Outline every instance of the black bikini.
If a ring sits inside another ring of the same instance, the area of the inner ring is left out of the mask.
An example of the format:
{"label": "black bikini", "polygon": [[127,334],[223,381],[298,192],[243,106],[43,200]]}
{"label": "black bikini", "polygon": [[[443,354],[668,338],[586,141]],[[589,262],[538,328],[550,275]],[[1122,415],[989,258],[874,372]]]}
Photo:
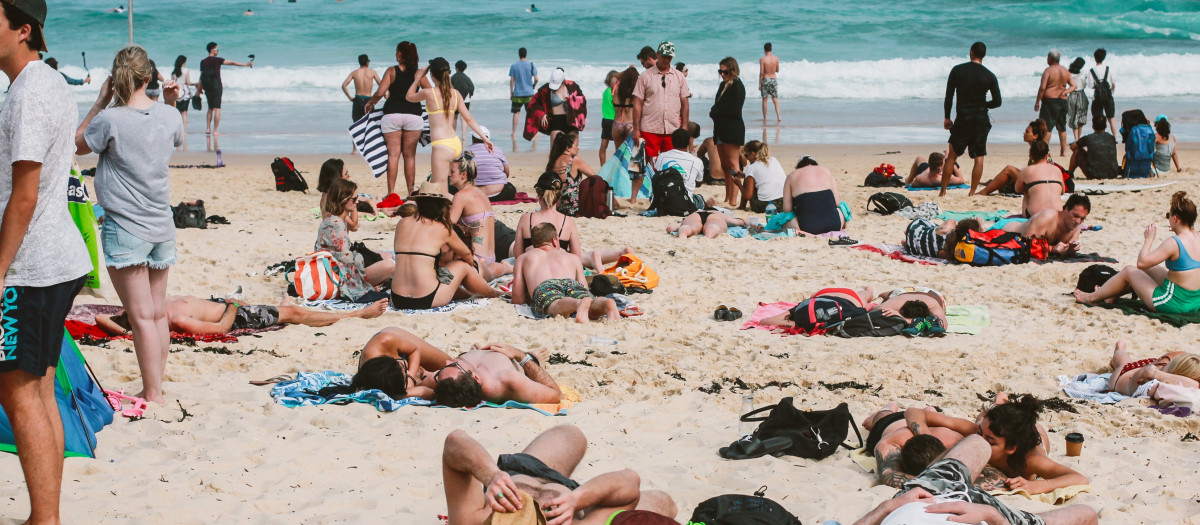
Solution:
{"label": "black bikini", "polygon": [[[564,251],[571,252],[571,241],[560,238],[560,246]],[[531,237],[523,237],[522,239],[523,247],[527,249],[532,248],[532,241]],[[565,216],[561,225],[560,224],[559,232],[561,232],[563,227],[565,227],[566,218]],[[531,218],[532,221],[532,215]]]}
{"label": "black bikini", "polygon": [[[1029,188],[1038,184],[1051,183],[1059,184],[1061,188],[1063,185],[1062,181],[1058,180],[1039,180],[1026,184],[1025,190],[1027,194]],[[1026,209],[1023,214],[1025,218],[1031,218],[1031,216]]]}
{"label": "black bikini", "polygon": [[[390,294],[392,307],[397,309],[406,310],[423,310],[432,308],[435,297],[441,286],[441,282],[439,280],[437,285],[433,291],[424,297],[407,297],[399,295],[392,291]],[[419,252],[396,252],[396,255],[414,255],[430,257],[434,260],[436,271],[438,256]]]}

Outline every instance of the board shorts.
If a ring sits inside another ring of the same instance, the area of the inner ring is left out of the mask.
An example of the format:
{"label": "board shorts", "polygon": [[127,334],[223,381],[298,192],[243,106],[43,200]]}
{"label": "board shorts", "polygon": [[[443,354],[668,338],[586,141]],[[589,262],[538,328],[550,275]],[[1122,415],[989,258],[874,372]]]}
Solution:
{"label": "board shorts", "polygon": [[400,131],[422,131],[424,127],[424,122],[421,116],[404,113],[392,113],[383,115],[380,121],[380,131],[383,133],[388,133]]}
{"label": "board shorts", "polygon": [[121,227],[116,221],[110,218],[101,224],[101,236],[105,262],[105,266],[119,269],[132,266],[145,265],[159,270],[168,268],[176,262],[176,245],[174,239],[157,243],[143,240]]}
{"label": "board shorts", "polygon": [[1110,119],[1114,118],[1115,112],[1115,105],[1113,97],[1109,97],[1108,99],[1102,100],[1098,98],[1093,98],[1091,106],[1091,110],[1093,117],[1098,116],[1103,116]]}
{"label": "board shorts", "polygon": [[920,487],[936,497],[938,502],[956,501],[987,505],[997,509],[1006,520],[1013,525],[1045,525],[1043,520],[1038,516],[1028,512],[1008,508],[985,491],[973,485],[969,469],[958,459],[943,459],[934,463],[918,476],[904,483],[899,495],[913,488]]}
{"label": "board shorts", "polygon": [[778,98],[777,89],[777,78],[763,78],[761,84],[761,95],[763,99],[770,98]]}
{"label": "board shorts", "polygon": [[645,146],[645,153],[648,164],[652,164],[650,161],[657,158],[661,152],[672,150],[671,134],[661,134],[651,133],[643,131],[642,136]]}
{"label": "board shorts", "polygon": [[547,311],[554,301],[565,298],[586,299],[593,297],[586,287],[574,279],[548,279],[537,286],[531,294],[531,305],[535,312],[542,315],[547,315]]}
{"label": "board shorts", "polygon": [[1152,301],[1156,312],[1176,314],[1200,312],[1200,290],[1189,290],[1177,285],[1168,279],[1153,290]]}
{"label": "board shorts", "polygon": [[370,100],[369,96],[356,95],[352,102],[352,119],[355,123],[364,116],[366,102]]}
{"label": "board shorts", "polygon": [[48,368],[57,366],[64,338],[64,322],[75,297],[83,287],[87,276],[82,276],[73,280],[45,287],[10,286],[3,289],[0,295],[0,374],[20,370],[38,377],[45,377]]}
{"label": "board shorts", "polygon": [[1048,129],[1053,129],[1059,131],[1066,131],[1067,99],[1051,98],[1042,99],[1042,103],[1039,116],[1046,124]]}
{"label": "board shorts", "polygon": [[256,305],[246,305],[238,307],[232,328],[236,330],[245,329],[261,329],[271,327],[279,324],[279,312],[278,308],[274,306]]}
{"label": "board shorts", "polygon": [[614,119],[602,119],[602,127],[601,140],[613,140],[612,131]]}
{"label": "board shorts", "polygon": [[223,91],[223,85],[216,83],[203,83],[202,85],[206,99],[206,101],[211,109],[220,109]]}
{"label": "board shorts", "polygon": [[531,96],[519,97],[514,96],[510,98],[512,103],[511,110],[511,114],[518,114],[524,106],[528,104],[532,97]]}
{"label": "board shorts", "polygon": [[949,143],[958,157],[968,151],[970,158],[974,158],[986,156],[986,144],[991,125],[987,112],[980,112],[969,115],[958,115],[950,130]]}
{"label": "board shorts", "polygon": [[187,99],[183,99],[177,100],[175,106],[177,110],[181,113],[186,113],[191,103],[191,99],[189,98]]}

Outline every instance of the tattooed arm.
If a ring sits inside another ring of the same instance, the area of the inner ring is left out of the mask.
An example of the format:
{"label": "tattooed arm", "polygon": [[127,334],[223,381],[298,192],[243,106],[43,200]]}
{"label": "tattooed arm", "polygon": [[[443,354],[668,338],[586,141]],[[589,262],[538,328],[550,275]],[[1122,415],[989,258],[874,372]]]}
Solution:
{"label": "tattooed arm", "polygon": [[996,468],[989,465],[985,465],[975,483],[976,486],[987,492],[1007,490],[1006,481],[1007,477],[1000,471]]}
{"label": "tattooed arm", "polygon": [[896,488],[901,488],[904,483],[914,477],[902,471],[900,467],[900,462],[901,448],[893,445],[885,445],[877,448],[875,455],[877,463],[876,467],[878,483]]}

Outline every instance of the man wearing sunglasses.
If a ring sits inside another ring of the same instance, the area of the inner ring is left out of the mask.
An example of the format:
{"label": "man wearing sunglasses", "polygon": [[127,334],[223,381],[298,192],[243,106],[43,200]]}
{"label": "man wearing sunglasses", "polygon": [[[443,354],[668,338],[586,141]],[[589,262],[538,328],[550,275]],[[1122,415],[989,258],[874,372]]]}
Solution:
{"label": "man wearing sunglasses", "polygon": [[[671,133],[689,122],[689,92],[686,75],[670,66],[676,52],[673,43],[664,40],[658,47],[655,67],[647,69],[639,77],[633,93],[633,134],[635,142],[645,141],[646,162],[652,165],[660,152],[671,150]],[[643,180],[638,178],[633,181],[633,200],[635,201]]]}
{"label": "man wearing sunglasses", "polygon": [[[442,405],[456,407],[474,407],[482,401],[493,403],[503,403],[509,401],[533,404],[553,404],[561,401],[561,391],[555,381],[541,366],[541,358],[503,343],[488,343],[466,352],[447,362],[435,373],[426,376],[421,385],[433,388],[435,401]],[[537,352],[546,356],[545,349]]]}

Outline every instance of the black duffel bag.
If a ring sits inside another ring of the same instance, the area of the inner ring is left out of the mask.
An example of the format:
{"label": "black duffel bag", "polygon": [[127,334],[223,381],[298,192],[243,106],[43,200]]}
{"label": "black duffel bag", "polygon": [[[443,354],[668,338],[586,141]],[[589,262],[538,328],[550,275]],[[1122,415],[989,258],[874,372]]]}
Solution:
{"label": "black duffel bag", "polygon": [[[802,411],[794,406],[792,396],[781,400],[778,404],[756,409],[741,416],[741,421],[751,422],[758,421],[762,422],[754,432],[754,436],[761,440],[777,437],[785,437],[792,440],[792,446],[782,451],[785,454],[811,459],[823,459],[833,454],[839,445],[849,450],[863,446],[862,437],[845,402],[833,409],[820,411]],[[858,437],[859,443],[858,447],[852,447],[844,443],[851,427]],[[769,410],[769,415],[757,417],[752,416]]]}

